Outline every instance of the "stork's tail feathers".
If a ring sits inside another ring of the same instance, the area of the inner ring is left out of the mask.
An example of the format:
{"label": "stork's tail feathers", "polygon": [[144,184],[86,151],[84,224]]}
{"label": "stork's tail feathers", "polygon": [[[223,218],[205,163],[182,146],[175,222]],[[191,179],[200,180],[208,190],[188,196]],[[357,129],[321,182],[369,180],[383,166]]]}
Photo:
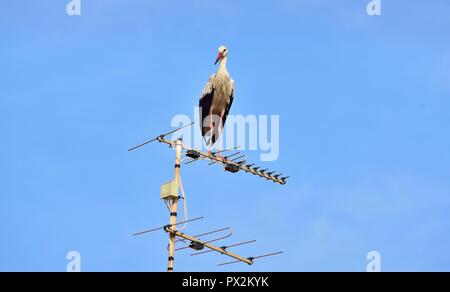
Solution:
{"label": "stork's tail feathers", "polygon": [[214,125],[212,131],[208,128],[210,127],[203,128],[203,137],[205,141],[206,145],[215,145],[213,144],[217,141],[217,137],[221,136],[220,135],[218,127],[214,127]]}

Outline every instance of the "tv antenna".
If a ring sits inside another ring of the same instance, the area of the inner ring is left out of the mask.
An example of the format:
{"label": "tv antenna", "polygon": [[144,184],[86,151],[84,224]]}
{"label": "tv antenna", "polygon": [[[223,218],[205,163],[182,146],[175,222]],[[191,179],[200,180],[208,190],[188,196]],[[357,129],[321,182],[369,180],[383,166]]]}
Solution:
{"label": "tv antenna", "polygon": [[[213,245],[211,242],[215,242],[229,237],[232,235],[232,231],[231,227],[226,227],[206,232],[195,236],[191,236],[177,230],[171,228],[177,225],[202,219],[205,217],[199,217],[193,219],[180,222],[174,224],[170,224],[147,230],[146,230],[133,234],[135,236],[159,230],[163,230],[177,238],[174,243],[183,242],[185,245],[174,250],[176,251],[188,249],[192,249],[197,252],[192,253],[191,256],[196,256],[212,252],[217,252],[223,255],[233,258],[235,260],[229,262],[219,263],[218,266],[242,262],[251,265],[253,264],[255,259],[280,254],[284,251],[275,252],[256,256],[246,257],[241,256],[228,250],[230,248],[256,242],[256,240],[251,240],[220,246]],[[213,234],[223,233],[226,232],[226,234],[219,235],[211,239],[201,239],[204,237]],[[170,269],[170,261],[169,263],[168,271],[173,271],[173,265]],[[169,253],[171,246],[169,242]],[[169,256],[169,262],[171,259],[169,254]],[[203,249],[207,248],[207,250]]]}
{"label": "tv antenna", "polygon": [[[210,243],[225,239],[232,235],[232,231],[231,227],[222,228],[200,234],[195,236],[191,236],[180,231],[186,227],[186,223],[204,219],[201,217],[187,220],[186,198],[180,176],[182,156],[190,160],[184,163],[189,164],[201,160],[209,161],[209,165],[217,164],[223,166],[225,171],[233,173],[243,171],[282,185],[286,184],[288,177],[274,171],[269,171],[258,166],[253,163],[247,165],[247,155],[241,155],[238,151],[222,156],[216,154],[234,151],[239,147],[213,152],[205,152],[183,145],[181,137],[175,141],[169,140],[164,137],[190,126],[195,122],[189,124],[160,135],[154,138],[128,149],[129,152],[155,141],[166,144],[175,150],[174,180],[162,185],[161,190],[160,197],[165,203],[170,213],[170,217],[169,224],[160,227],[142,231],[132,235],[140,235],[159,230],[162,230],[169,234],[169,239],[168,250],[169,254],[167,271],[171,273],[174,269],[174,255],[176,250],[191,249],[197,251],[190,256],[195,256],[211,252],[217,252],[223,255],[233,258],[233,261],[226,262],[218,265],[226,265],[241,262],[252,265],[255,259],[271,256],[284,253],[281,251],[250,257],[243,257],[228,250],[230,248],[256,242],[252,240],[226,245],[218,246]],[[177,222],[178,203],[181,198],[184,202],[184,208],[183,221]],[[203,240],[204,237],[213,234],[222,234],[216,238]],[[183,247],[176,248],[175,245],[179,242],[185,243]],[[177,229],[177,226],[182,224],[185,226]],[[179,196],[180,189],[182,196]]]}

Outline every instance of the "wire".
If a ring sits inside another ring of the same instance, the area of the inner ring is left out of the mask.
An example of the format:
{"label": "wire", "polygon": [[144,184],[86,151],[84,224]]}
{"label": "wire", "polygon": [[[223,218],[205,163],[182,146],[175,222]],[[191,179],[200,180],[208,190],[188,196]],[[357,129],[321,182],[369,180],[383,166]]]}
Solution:
{"label": "wire", "polygon": [[[183,201],[183,216],[182,221],[187,221],[188,219],[187,202],[186,197],[183,186],[181,179],[181,175],[179,178],[180,186],[180,190],[182,195]],[[185,229],[187,226],[187,222],[183,224],[184,225],[178,228],[180,230],[181,230]]]}
{"label": "wire", "polygon": [[171,202],[167,199],[164,199],[165,204],[166,206],[170,213],[171,208],[170,203]]}

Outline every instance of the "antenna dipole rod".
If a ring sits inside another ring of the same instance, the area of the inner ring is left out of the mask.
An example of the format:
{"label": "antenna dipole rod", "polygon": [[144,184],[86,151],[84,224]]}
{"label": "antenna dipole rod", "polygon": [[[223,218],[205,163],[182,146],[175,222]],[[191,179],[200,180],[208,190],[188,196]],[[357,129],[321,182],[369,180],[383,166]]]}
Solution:
{"label": "antenna dipole rod", "polygon": [[133,147],[128,149],[128,151],[132,151],[136,149],[146,145],[158,139],[156,138],[149,140],[142,143]]}
{"label": "antenna dipole rod", "polygon": [[185,128],[190,126],[194,124],[194,122],[189,123],[191,124],[186,125],[170,131],[166,133],[160,135],[155,138],[146,141],[140,144],[135,146],[128,149],[128,151],[132,151],[136,149],[146,145],[156,140],[160,141],[162,139],[166,136],[178,131]]}
{"label": "antenna dipole rod", "polygon": [[[151,232],[162,229],[164,229],[165,226],[160,226],[162,227],[159,227],[142,231],[132,234],[134,236],[140,235]],[[183,221],[179,222],[178,222],[174,225],[178,225],[186,223],[191,222],[205,218],[202,216],[203,217],[199,217]]]}
{"label": "antenna dipole rod", "polygon": [[[178,197],[175,197],[171,199],[172,201],[170,211],[170,223],[169,231],[170,229],[169,238],[169,250],[168,265],[167,272],[173,272],[174,268],[175,241],[176,237],[175,232],[176,232],[178,201]],[[176,155],[174,169],[174,181],[178,186],[180,182],[181,153],[183,147],[182,142],[182,138],[178,138],[175,149],[176,151]]]}

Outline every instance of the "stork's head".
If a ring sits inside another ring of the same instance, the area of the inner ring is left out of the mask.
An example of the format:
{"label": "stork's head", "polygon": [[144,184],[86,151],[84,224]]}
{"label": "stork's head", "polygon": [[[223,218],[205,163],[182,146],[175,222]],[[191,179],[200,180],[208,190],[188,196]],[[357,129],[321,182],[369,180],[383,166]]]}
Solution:
{"label": "stork's head", "polygon": [[218,55],[216,60],[214,64],[216,64],[221,60],[226,57],[228,53],[228,49],[224,46],[220,46],[218,50]]}

